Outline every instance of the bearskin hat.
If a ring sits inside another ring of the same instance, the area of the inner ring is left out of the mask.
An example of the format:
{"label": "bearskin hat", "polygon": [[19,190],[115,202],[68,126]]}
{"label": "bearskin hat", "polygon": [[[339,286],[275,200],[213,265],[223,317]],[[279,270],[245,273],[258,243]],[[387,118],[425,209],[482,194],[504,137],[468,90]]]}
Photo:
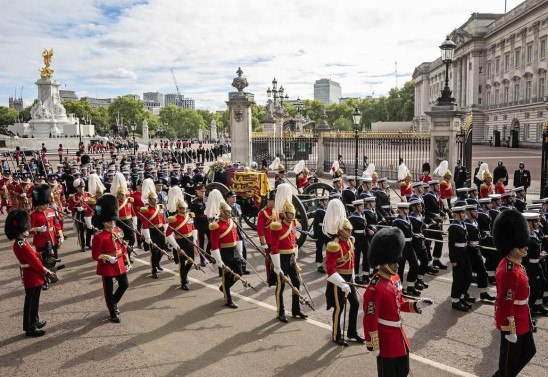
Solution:
{"label": "bearskin hat", "polygon": [[397,228],[382,228],[374,235],[371,241],[368,258],[369,263],[373,267],[379,266],[385,264],[390,264],[397,263],[401,257],[405,242],[405,238],[403,232]]}
{"label": "bearskin hat", "polygon": [[18,209],[14,209],[8,213],[5,223],[5,234],[9,240],[13,240],[17,238],[21,234],[25,231],[30,229],[30,217],[28,213],[24,210]]}
{"label": "bearskin hat", "polygon": [[119,208],[117,199],[114,195],[110,194],[103,194],[97,201],[95,205],[92,220],[93,220],[93,224],[96,228],[101,229],[104,227],[103,224],[105,222],[113,221],[118,219]]}
{"label": "bearskin hat", "polygon": [[35,187],[35,188],[32,194],[32,203],[34,207],[41,205],[45,205],[50,203],[51,195],[51,187],[47,184],[40,184]]}
{"label": "bearskin hat", "polygon": [[431,168],[429,163],[428,162],[424,162],[426,163],[423,163],[422,168],[422,172],[428,171],[426,172],[430,173],[431,172]]}
{"label": "bearskin hat", "polygon": [[276,194],[276,190],[273,190],[269,192],[268,195],[267,199],[270,200],[275,200]]}
{"label": "bearskin hat", "polygon": [[500,255],[504,257],[508,255],[514,248],[521,248],[527,246],[530,240],[530,234],[528,225],[522,214],[514,210],[508,210],[500,213],[496,218],[493,225],[492,232],[493,241]]}

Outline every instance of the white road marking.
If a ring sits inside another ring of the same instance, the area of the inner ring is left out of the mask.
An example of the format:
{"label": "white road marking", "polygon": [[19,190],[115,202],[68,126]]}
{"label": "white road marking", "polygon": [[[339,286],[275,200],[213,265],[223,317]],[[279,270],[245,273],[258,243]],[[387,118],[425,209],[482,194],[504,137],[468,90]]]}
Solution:
{"label": "white road marking", "polygon": [[[476,377],[478,376],[438,362],[412,353],[410,353],[410,358],[421,363],[425,364],[440,370],[451,373],[457,376],[466,377]],[[276,307],[258,300],[235,293],[231,294],[242,300],[273,311],[276,312],[277,308]],[[210,289],[217,291],[219,290],[218,286],[212,285],[192,277],[187,278],[194,283],[199,284]],[[310,318],[305,321],[325,330],[331,331],[331,326]],[[146,265],[150,265],[150,262],[134,257],[134,260]],[[168,268],[164,268],[164,270],[178,277],[179,273]],[[445,278],[439,277],[440,280],[450,280]]]}

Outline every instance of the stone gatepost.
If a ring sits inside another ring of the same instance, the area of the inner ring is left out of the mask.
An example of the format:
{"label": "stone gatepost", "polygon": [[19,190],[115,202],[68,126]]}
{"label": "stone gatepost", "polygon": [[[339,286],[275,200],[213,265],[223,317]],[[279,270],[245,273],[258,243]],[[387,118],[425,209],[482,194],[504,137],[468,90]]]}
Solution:
{"label": "stone gatepost", "polygon": [[466,113],[462,111],[458,111],[456,106],[432,106],[432,111],[425,112],[431,119],[431,133],[430,158],[431,168],[435,169],[442,160],[448,160],[449,168],[452,172],[458,158],[457,133],[459,133],[463,117]]}
{"label": "stone gatepost", "polygon": [[229,101],[226,102],[228,106],[230,115],[231,159],[234,162],[239,162],[243,165],[250,166],[252,159],[252,116],[251,109],[254,104],[254,95],[243,91],[248,85],[247,79],[242,77],[243,71],[239,67],[237,71],[238,76],[233,81],[232,86],[238,90],[237,92],[229,92]]}
{"label": "stone gatepost", "polygon": [[145,140],[149,139],[149,132],[148,123],[146,119],[144,119],[142,125],[142,138]]}
{"label": "stone gatepost", "polygon": [[[325,149],[323,144],[324,140],[324,133],[332,131],[332,130],[327,120],[327,115],[325,109],[320,117],[319,124],[314,128],[318,136],[317,146],[318,150],[317,157],[317,173],[325,172],[324,162],[326,157],[325,154]],[[326,168],[329,169],[330,167]]]}

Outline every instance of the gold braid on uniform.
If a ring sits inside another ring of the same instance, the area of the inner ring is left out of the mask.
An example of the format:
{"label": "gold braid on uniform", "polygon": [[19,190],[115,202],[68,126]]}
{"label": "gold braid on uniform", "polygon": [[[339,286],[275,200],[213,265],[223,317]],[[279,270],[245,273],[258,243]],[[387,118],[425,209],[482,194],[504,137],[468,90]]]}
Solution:
{"label": "gold braid on uniform", "polygon": [[371,340],[371,342],[366,342],[366,347],[371,347],[375,352],[375,350],[379,350],[379,338],[378,331],[373,331],[369,333]]}
{"label": "gold braid on uniform", "polygon": [[501,330],[510,332],[512,334],[516,334],[516,331],[515,320],[513,316],[509,316],[511,317],[508,317],[508,321],[509,325],[507,326],[501,326]]}

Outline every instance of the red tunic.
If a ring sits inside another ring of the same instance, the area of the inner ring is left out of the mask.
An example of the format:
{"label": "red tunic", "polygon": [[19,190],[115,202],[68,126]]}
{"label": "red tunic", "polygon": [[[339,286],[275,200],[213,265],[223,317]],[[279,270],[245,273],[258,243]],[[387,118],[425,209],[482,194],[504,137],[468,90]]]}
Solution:
{"label": "red tunic", "polygon": [[81,193],[83,194],[78,193],[72,194],[69,197],[68,208],[71,212],[74,217],[78,211],[79,212],[85,211],[88,205],[86,202],[90,197],[89,193],[85,192]]}
{"label": "red tunic", "polygon": [[175,238],[179,239],[183,237],[191,237],[194,229],[192,218],[193,216],[189,214],[182,215],[178,214],[177,215],[168,217],[168,227],[166,233],[167,238],[172,234],[174,234]]}
{"label": "red tunic", "polygon": [[411,183],[407,181],[404,181],[400,183],[400,195],[408,197],[413,195],[413,192]]}
{"label": "red tunic", "polygon": [[506,191],[505,187],[503,182],[497,182],[495,186],[495,194],[504,194]]}
{"label": "red tunic", "polygon": [[16,187],[18,186],[16,183],[12,181],[7,186],[9,193],[9,210],[18,207],[19,198],[16,191]]}
{"label": "red tunic", "polygon": [[440,183],[440,199],[451,199],[453,196],[453,190],[452,186],[451,181],[443,180]]}
{"label": "red tunic", "polygon": [[488,198],[490,194],[494,193],[493,192],[493,188],[491,183],[488,184],[484,182],[484,183],[481,184],[480,189],[480,198]]}
{"label": "red tunic", "polygon": [[14,253],[20,264],[23,283],[25,288],[34,288],[42,285],[46,282],[44,276],[47,270],[43,265],[40,259],[40,254],[25,240],[17,240],[14,242],[13,249]]}
{"label": "red tunic", "polygon": [[495,314],[496,326],[498,330],[514,332],[518,335],[522,335],[530,331],[531,320],[528,302],[529,296],[529,290],[528,277],[524,268],[521,264],[513,263],[509,258],[503,258],[499,264],[496,271],[497,295],[495,303]]}
{"label": "red tunic", "polygon": [[32,194],[34,190],[34,184],[20,184],[15,187],[16,195],[18,198],[18,202],[17,208],[29,211],[32,207]]}
{"label": "red tunic", "polygon": [[11,203],[9,189],[9,185],[11,184],[11,180],[9,179],[2,179],[4,178],[0,179],[0,189],[2,197],[1,202],[1,206],[4,207],[9,207]]}
{"label": "red tunic", "polygon": [[30,214],[31,228],[36,228],[46,226],[46,231],[42,232],[38,231],[34,233],[33,240],[33,245],[37,248],[45,247],[48,241],[50,241],[52,246],[57,246],[57,235],[62,229],[56,215],[55,210],[48,208],[43,211],[35,210]]}
{"label": "red tunic", "polygon": [[325,260],[327,275],[330,276],[335,273],[350,275],[354,269],[354,246],[352,240],[343,241],[337,238],[333,241],[328,243],[326,250],[326,260]]}
{"label": "red tunic", "polygon": [[423,175],[421,178],[422,182],[426,183],[430,182],[433,178],[429,175]]}
{"label": "red tunic", "polygon": [[293,254],[296,246],[296,231],[293,229],[296,228],[296,220],[292,220],[292,222],[288,225],[285,221],[277,222],[273,222],[271,225],[271,235],[270,254]]}
{"label": "red tunic", "polygon": [[257,219],[257,231],[259,238],[264,238],[267,245],[271,245],[272,242],[270,226],[273,221],[278,221],[279,218],[275,210],[265,207],[259,213]]}
{"label": "red tunic", "polygon": [[297,181],[297,188],[299,189],[303,189],[308,186],[309,186],[309,183],[308,176],[302,175],[300,175]]}
{"label": "red tunic", "polygon": [[127,197],[122,201],[118,200],[119,210],[119,219],[122,220],[126,220],[130,219],[135,216],[135,211],[134,213],[133,205],[134,199],[131,197]]}
{"label": "red tunic", "polygon": [[[103,230],[93,236],[92,243],[92,258],[98,262],[96,272],[98,275],[105,276],[117,276],[126,273],[125,258],[127,251],[125,246],[121,241],[124,235],[121,229],[117,227],[114,227],[112,233],[106,230]],[[116,262],[112,264],[98,258],[102,254],[106,254],[117,257]]]}
{"label": "red tunic", "polygon": [[[380,350],[380,356],[386,358],[392,358],[404,356],[409,353],[410,345],[406,333],[401,325],[396,327],[385,324],[379,323],[379,320],[389,321],[393,323],[401,321],[400,312],[415,312],[414,307],[414,302],[410,302],[405,300],[402,295],[402,286],[398,275],[394,275],[390,280],[377,274],[372,279],[364,294],[363,303],[364,316],[363,323],[366,345]],[[378,345],[374,344],[378,341]]]}
{"label": "red tunic", "polygon": [[[164,214],[163,205],[156,205],[154,208],[148,205],[140,208],[140,214],[142,217],[142,228],[147,229],[151,228],[151,227],[156,227],[160,228],[166,223]],[[151,223],[154,225],[152,226]]]}
{"label": "red tunic", "polygon": [[232,218],[227,221],[220,219],[216,222],[210,223],[209,227],[210,233],[211,249],[213,250],[234,247],[239,239],[236,226],[234,224]]}

